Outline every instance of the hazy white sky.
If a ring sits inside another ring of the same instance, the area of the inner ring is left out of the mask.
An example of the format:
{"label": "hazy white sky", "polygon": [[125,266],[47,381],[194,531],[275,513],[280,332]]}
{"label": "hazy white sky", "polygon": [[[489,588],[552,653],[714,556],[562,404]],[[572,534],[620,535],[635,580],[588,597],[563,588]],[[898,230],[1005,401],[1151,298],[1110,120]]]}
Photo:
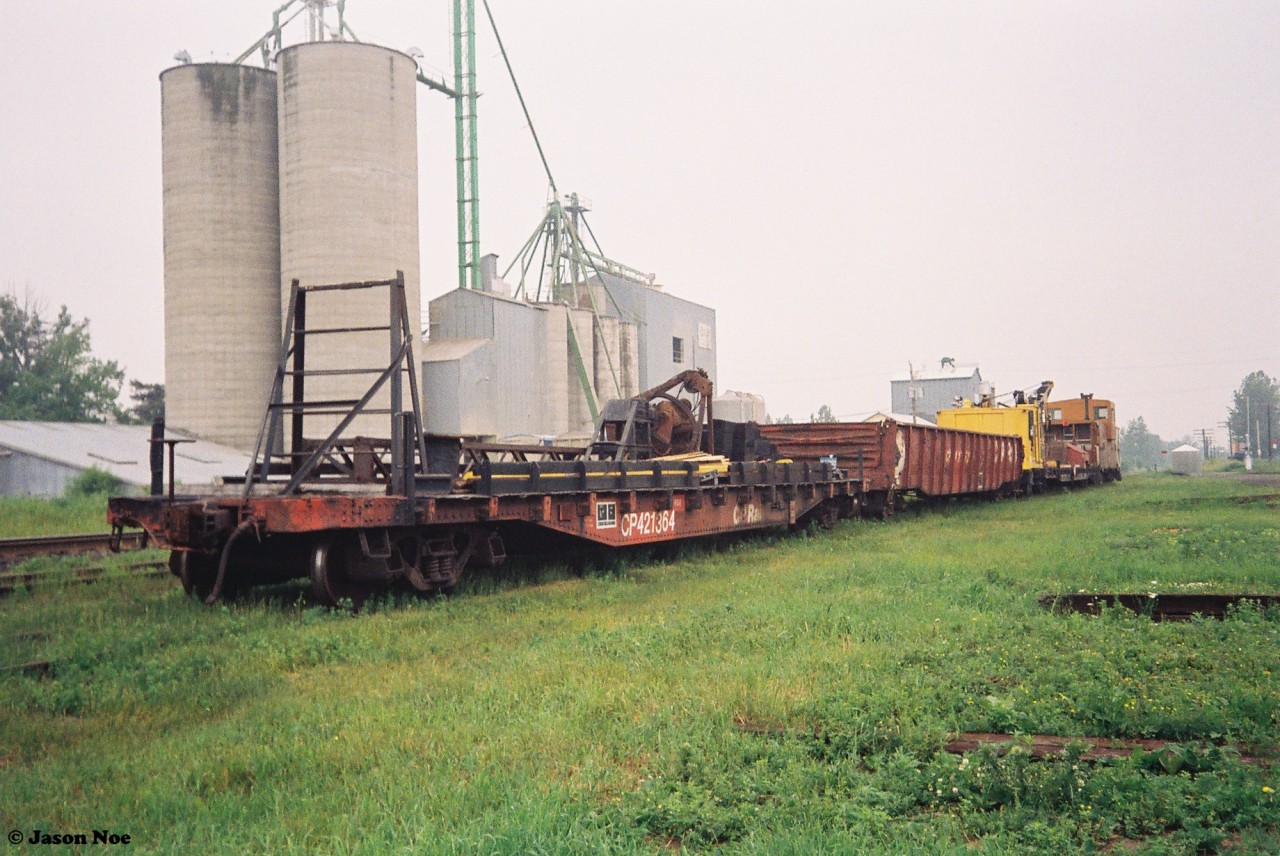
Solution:
{"label": "hazy white sky", "polygon": [[[1280,2],[838,2],[491,0],[495,14],[562,192],[576,190],[595,203],[590,219],[607,255],[652,272],[674,293],[717,308],[720,387],[763,393],[772,413],[805,418],[823,404],[850,418],[889,405],[889,376],[944,356],[978,364],[1000,392],[1053,379],[1064,396],[1087,392],[1115,399],[1122,423],[1139,414],[1167,439],[1221,422],[1238,381],[1255,368],[1280,375]],[[278,0],[135,0],[125,4],[7,4],[0,39],[0,287],[13,286],[90,319],[95,352],[123,364],[131,378],[163,380],[159,74],[183,48],[198,61],[231,59],[266,30]],[[510,260],[541,217],[547,183],[481,11],[479,39],[481,226],[484,248]],[[456,286],[452,104],[424,87],[419,98],[423,302]],[[347,19],[363,40],[423,49],[428,64],[451,73],[449,0],[348,0]]]}

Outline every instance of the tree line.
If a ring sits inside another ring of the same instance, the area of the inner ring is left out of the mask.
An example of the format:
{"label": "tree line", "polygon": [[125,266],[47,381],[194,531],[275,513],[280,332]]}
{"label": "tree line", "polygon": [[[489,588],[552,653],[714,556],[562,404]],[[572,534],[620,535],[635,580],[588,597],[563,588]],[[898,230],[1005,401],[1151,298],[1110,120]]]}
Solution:
{"label": "tree line", "polygon": [[[1227,455],[1242,455],[1246,448],[1255,457],[1273,457],[1273,444],[1280,444],[1280,383],[1259,369],[1247,375],[1233,393],[1224,424],[1228,431]],[[1161,466],[1162,453],[1185,443],[1203,449],[1202,439],[1190,436],[1174,441],[1167,441],[1150,431],[1142,417],[1138,415],[1119,432],[1119,443],[1122,465],[1125,469],[1154,469]]]}
{"label": "tree line", "polygon": [[1274,445],[1280,442],[1280,383],[1260,370],[1248,374],[1233,395],[1232,404],[1228,412],[1227,425],[1233,452],[1236,444],[1241,444],[1256,457],[1273,457]]}
{"label": "tree line", "polygon": [[74,320],[64,304],[53,318],[45,317],[38,302],[9,293],[0,295],[0,420],[148,423],[164,414],[164,386],[129,380],[131,405],[123,408],[119,402],[126,375],[115,360],[99,360],[92,355],[88,320]]}

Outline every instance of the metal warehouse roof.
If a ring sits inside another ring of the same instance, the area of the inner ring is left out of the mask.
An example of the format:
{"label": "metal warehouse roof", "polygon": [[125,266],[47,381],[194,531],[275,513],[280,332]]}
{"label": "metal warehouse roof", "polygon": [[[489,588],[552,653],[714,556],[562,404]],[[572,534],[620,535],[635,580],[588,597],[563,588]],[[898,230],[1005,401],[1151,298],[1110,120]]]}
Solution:
{"label": "metal warehouse roof", "polygon": [[[979,366],[975,364],[957,364],[953,367],[928,369],[922,368],[917,370],[915,380],[920,381],[929,381],[949,379],[962,379],[971,378],[974,374],[979,372]],[[912,380],[910,372],[904,372],[891,378],[891,382],[906,382]]]}
{"label": "metal warehouse roof", "polygon": [[888,420],[906,424],[914,424],[912,423],[933,425],[936,421],[923,414],[918,414],[914,417],[910,414],[902,414],[889,411],[876,411],[876,412],[858,421],[867,422],[876,422]]}
{"label": "metal warehouse roof", "polygon": [[[145,487],[150,485],[149,445],[150,425],[40,422],[0,420],[0,448],[73,467],[85,469],[96,466],[131,484]],[[245,474],[250,462],[249,454],[203,440],[176,446],[176,481],[187,484],[207,484],[222,476]],[[168,436],[182,436],[170,431]]]}

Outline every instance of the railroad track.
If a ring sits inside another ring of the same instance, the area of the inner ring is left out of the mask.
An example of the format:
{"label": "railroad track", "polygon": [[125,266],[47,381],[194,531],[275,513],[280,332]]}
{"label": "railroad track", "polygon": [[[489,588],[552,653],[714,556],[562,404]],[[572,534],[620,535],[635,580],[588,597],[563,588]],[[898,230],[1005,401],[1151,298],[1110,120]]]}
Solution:
{"label": "railroad track", "polygon": [[50,585],[79,583],[86,584],[95,582],[107,575],[114,577],[157,577],[169,575],[167,563],[159,561],[149,561],[116,566],[99,565],[80,567],[68,570],[63,568],[12,572],[0,572],[0,597],[8,596],[18,588],[32,588]]}
{"label": "railroad track", "polygon": [[[111,533],[94,533],[90,534],[61,535],[23,538],[0,538],[0,570],[31,557],[79,555],[110,552]],[[120,550],[135,550],[146,546],[147,540],[144,531],[124,533],[120,538]]]}

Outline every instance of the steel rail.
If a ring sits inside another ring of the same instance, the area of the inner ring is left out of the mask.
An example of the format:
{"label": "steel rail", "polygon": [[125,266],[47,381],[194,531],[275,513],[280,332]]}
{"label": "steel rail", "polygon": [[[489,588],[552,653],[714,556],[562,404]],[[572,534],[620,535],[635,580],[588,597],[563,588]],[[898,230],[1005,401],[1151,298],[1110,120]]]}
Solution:
{"label": "steel rail", "polygon": [[[80,555],[95,553],[104,553],[112,551],[112,533],[73,534],[0,539],[0,568],[26,559],[43,556]],[[120,549],[140,549],[147,544],[145,532],[129,532],[120,536]]]}
{"label": "steel rail", "polygon": [[155,577],[169,575],[165,562],[154,561],[129,564],[113,568],[108,566],[89,566],[70,569],[54,568],[35,570],[0,572],[0,597],[9,595],[19,588],[31,589],[37,586],[65,584],[85,584],[95,582],[107,577]]}

